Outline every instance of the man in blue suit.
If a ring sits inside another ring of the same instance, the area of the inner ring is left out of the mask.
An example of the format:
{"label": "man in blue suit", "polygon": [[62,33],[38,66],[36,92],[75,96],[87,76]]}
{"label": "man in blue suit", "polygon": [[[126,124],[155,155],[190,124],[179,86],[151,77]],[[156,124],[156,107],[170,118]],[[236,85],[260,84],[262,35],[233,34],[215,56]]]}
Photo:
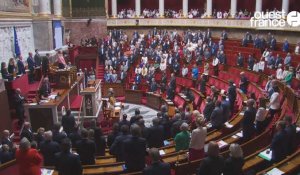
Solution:
{"label": "man in blue suit", "polygon": [[28,76],[29,82],[30,84],[34,83],[34,69],[36,65],[35,64],[32,53],[30,51],[29,53],[29,58],[28,56],[27,61],[29,72]]}
{"label": "man in blue suit", "polygon": [[141,75],[139,74],[137,74],[135,78],[135,82],[138,86],[141,82]]}

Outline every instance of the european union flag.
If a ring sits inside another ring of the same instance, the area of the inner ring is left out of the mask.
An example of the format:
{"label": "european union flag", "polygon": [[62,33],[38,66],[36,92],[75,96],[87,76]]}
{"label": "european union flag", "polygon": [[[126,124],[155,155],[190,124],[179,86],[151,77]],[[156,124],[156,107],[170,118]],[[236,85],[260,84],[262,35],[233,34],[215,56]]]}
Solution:
{"label": "european union flag", "polygon": [[21,55],[20,47],[19,46],[17,34],[15,26],[14,28],[14,42],[15,54],[17,57]]}

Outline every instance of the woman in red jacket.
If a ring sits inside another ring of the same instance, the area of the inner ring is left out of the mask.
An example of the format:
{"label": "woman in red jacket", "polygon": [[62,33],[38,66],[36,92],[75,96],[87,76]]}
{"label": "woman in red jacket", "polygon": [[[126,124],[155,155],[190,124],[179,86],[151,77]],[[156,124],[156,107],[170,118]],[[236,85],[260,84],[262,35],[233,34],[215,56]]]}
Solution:
{"label": "woman in red jacket", "polygon": [[19,167],[19,169],[20,175],[41,175],[41,166],[43,159],[36,149],[32,149],[30,145],[30,143],[27,138],[25,138],[25,137],[21,140],[19,149],[16,152],[16,160]]}

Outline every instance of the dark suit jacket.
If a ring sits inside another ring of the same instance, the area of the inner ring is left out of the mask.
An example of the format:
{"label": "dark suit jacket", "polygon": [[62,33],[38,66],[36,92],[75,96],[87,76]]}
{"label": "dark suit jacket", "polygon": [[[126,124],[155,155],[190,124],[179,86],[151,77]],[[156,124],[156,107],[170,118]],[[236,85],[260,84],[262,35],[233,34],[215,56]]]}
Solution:
{"label": "dark suit jacket", "polygon": [[288,146],[287,132],[284,130],[276,133],[273,138],[271,144],[272,156],[272,160],[273,162],[277,162],[282,160],[287,156],[287,152],[289,145]]}
{"label": "dark suit jacket", "polygon": [[33,71],[34,70],[35,64],[33,60],[33,58],[29,58],[31,57],[27,58],[28,69],[31,71]]}
{"label": "dark suit jacket", "polygon": [[199,169],[198,170],[197,175],[221,175],[222,172],[224,167],[224,159],[221,157],[220,156],[216,157],[209,157],[211,156],[204,158],[200,165]]}
{"label": "dark suit jacket", "polygon": [[24,128],[22,131],[21,135],[21,139],[25,137],[31,142],[33,141],[33,135],[32,131],[29,130]]}
{"label": "dark suit jacket", "polygon": [[295,150],[296,146],[297,148],[296,138],[297,140],[296,131],[296,126],[294,125],[289,125],[291,126],[287,126],[285,129],[287,133],[287,141],[289,146],[288,147],[288,154],[292,154]]}
{"label": "dark suit jacket", "polygon": [[12,141],[8,139],[3,137],[1,140],[1,143],[2,145],[7,144],[8,145],[11,150],[13,146],[13,142]]}
{"label": "dark suit jacket", "polygon": [[237,158],[229,157],[225,162],[224,170],[223,171],[223,175],[239,175],[243,174],[242,169],[242,168],[244,164],[244,159],[242,158]]}
{"label": "dark suit jacket", "polygon": [[151,148],[153,147],[158,148],[164,146],[164,142],[163,144],[164,138],[164,128],[160,125],[158,126],[153,126],[149,128],[148,137],[145,139],[147,139],[148,147]]}
{"label": "dark suit jacket", "polygon": [[55,164],[55,154],[59,152],[60,152],[60,148],[58,143],[53,141],[46,140],[46,141],[41,142],[40,147],[40,151],[44,158],[44,166],[54,166]]}
{"label": "dark suit jacket", "polygon": [[10,151],[6,152],[2,152],[1,150],[0,155],[0,163],[3,164],[10,161],[14,159],[14,153]]}
{"label": "dark suit jacket", "polygon": [[14,98],[16,113],[17,117],[21,118],[24,117],[24,105],[23,107],[24,101],[24,97],[23,99],[21,95],[21,98],[20,95],[16,94],[15,94]]}
{"label": "dark suit jacket", "polygon": [[95,158],[96,146],[94,141],[88,139],[84,139],[79,140],[76,145],[77,152],[80,156],[80,158],[82,165],[91,165],[95,164]]}
{"label": "dark suit jacket", "polygon": [[203,111],[204,117],[208,120],[210,120],[210,117],[213,111],[215,106],[213,102],[208,102],[210,103],[207,103]]}
{"label": "dark suit jacket", "polygon": [[62,123],[61,121],[64,130],[67,134],[71,133],[74,129],[75,125],[75,119],[73,115],[69,115],[71,116],[63,116],[62,119]]}
{"label": "dark suit jacket", "polygon": [[48,97],[50,95],[51,91],[50,83],[48,84],[42,84],[39,91],[40,91],[40,95],[45,96],[43,97]]}
{"label": "dark suit jacket", "polygon": [[146,175],[171,175],[171,169],[169,164],[168,163],[160,162],[153,162],[155,163],[151,163],[153,164],[149,166],[144,169],[143,174]]}
{"label": "dark suit jacket", "polygon": [[108,133],[107,140],[107,146],[110,147],[111,147],[111,146],[113,143],[116,137],[120,135],[120,133],[119,132],[115,133],[117,132],[113,132],[109,134]]}
{"label": "dark suit jacket", "polygon": [[236,99],[236,94],[237,96],[236,91],[236,90],[235,86],[230,86],[228,90],[228,97],[230,102],[234,102]]}
{"label": "dark suit jacket", "polygon": [[215,108],[212,113],[210,119],[211,123],[213,128],[220,128],[222,125],[224,120],[223,117],[223,110],[219,107],[215,107]]}
{"label": "dark suit jacket", "polygon": [[53,131],[53,141],[54,141],[60,144],[63,139],[67,137],[66,135],[67,134],[63,132],[59,132]]}
{"label": "dark suit jacket", "polygon": [[25,73],[25,68],[24,63],[20,60],[18,60],[17,63],[18,71],[18,75],[21,74],[25,74],[26,72]]}
{"label": "dark suit jacket", "polygon": [[144,138],[134,137],[132,136],[124,141],[124,146],[123,153],[126,167],[129,172],[134,171],[140,171],[144,169],[145,165],[146,147],[146,141]]}
{"label": "dark suit jacket", "polygon": [[119,161],[124,161],[123,149],[124,145],[124,141],[130,137],[130,135],[125,135],[123,134],[117,137],[116,138],[113,143],[111,147],[110,148],[110,154],[115,155],[118,162]]}
{"label": "dark suit jacket", "polygon": [[254,122],[256,115],[256,109],[254,108],[247,108],[244,113],[244,115],[242,121],[243,138],[247,139],[251,137],[254,134],[255,130],[254,126]]}
{"label": "dark suit jacket", "polygon": [[60,152],[55,155],[56,159],[55,164],[55,168],[58,172],[59,175],[82,175],[82,167],[81,165],[79,156],[71,153],[69,152]]}

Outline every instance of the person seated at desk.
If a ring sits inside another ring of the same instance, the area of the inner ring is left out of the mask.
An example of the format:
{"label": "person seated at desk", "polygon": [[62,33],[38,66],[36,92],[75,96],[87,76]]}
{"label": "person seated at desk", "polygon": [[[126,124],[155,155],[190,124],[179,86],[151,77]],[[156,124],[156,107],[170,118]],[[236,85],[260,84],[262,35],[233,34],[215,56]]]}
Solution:
{"label": "person seated at desk", "polygon": [[62,51],[58,51],[57,56],[57,60],[59,69],[64,69],[67,65],[63,56]]}
{"label": "person seated at desk", "polygon": [[7,69],[6,64],[7,63],[3,62],[1,64],[1,74],[3,79],[13,80],[11,79],[13,79],[12,75],[10,75]]}
{"label": "person seated at desk", "polygon": [[47,78],[44,78],[41,86],[39,90],[40,94],[40,98],[43,99],[47,99],[51,92],[51,87],[49,82],[49,78],[45,77]]}

